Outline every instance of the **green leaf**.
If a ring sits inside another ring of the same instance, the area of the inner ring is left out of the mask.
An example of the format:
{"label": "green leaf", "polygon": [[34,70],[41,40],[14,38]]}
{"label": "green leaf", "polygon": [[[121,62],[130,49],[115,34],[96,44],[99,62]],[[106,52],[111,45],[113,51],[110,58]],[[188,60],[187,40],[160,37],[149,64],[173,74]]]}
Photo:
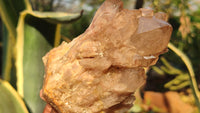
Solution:
{"label": "green leaf", "polygon": [[[38,30],[31,26],[27,24],[25,24],[25,30],[24,45],[23,52],[24,50],[23,65],[24,84],[23,86],[24,90],[24,98],[27,103],[32,111],[34,113],[41,113],[43,110],[44,104],[40,98],[39,96],[39,92],[42,87],[43,75],[44,72],[43,71],[44,69],[42,61],[42,58],[48,50],[49,51],[52,47],[52,46]],[[51,34],[55,33],[56,32],[52,32]]]}
{"label": "green leaf", "polygon": [[0,113],[28,113],[28,111],[23,101],[18,94],[14,89],[8,82],[1,80],[0,81],[0,101],[1,99],[0,104]]}
{"label": "green leaf", "polygon": [[[14,60],[15,54],[14,56],[15,51],[14,50],[16,49],[13,49],[13,45],[15,45],[16,35],[16,29],[20,13],[22,11],[26,9],[31,10],[31,8],[30,4],[28,0],[0,0],[0,11],[1,17],[3,21],[4,25],[3,24],[3,36],[2,34],[3,40],[3,66],[2,64],[3,70],[3,74],[2,74],[4,79],[10,82],[15,87],[16,81],[15,83],[16,76],[15,71]],[[5,24],[6,27],[4,27]]]}
{"label": "green leaf", "polygon": [[2,36],[3,42],[2,40],[3,45],[2,50],[3,48],[3,59],[2,63],[3,61],[2,68],[2,78],[5,80],[9,81],[14,88],[16,88],[16,73],[15,69],[16,71],[13,55],[12,57],[13,53],[12,54],[13,50],[13,46],[15,41],[15,39],[8,36],[11,36],[8,34],[8,30],[6,28],[4,24],[2,26],[3,30],[2,31]]}
{"label": "green leaf", "polygon": [[17,27],[18,19],[21,11],[22,11],[27,8],[28,9],[32,10],[31,9],[30,5],[28,1],[29,0],[0,0],[0,11],[1,17],[7,28],[9,32],[12,37],[16,37],[16,32],[15,28]]}
{"label": "green leaf", "polygon": [[83,11],[80,12],[82,13],[75,13],[75,14],[60,12],[41,12],[35,11],[31,14],[34,16],[39,17],[48,21],[52,23],[69,23],[80,18],[82,15]]}
{"label": "green leaf", "polygon": [[[42,61],[42,57],[51,49],[59,44],[61,36],[60,35],[60,24],[55,24],[50,22],[46,20],[44,16],[38,15],[31,11],[23,11],[21,14],[18,25],[17,30],[17,57],[16,61],[17,73],[17,85],[18,93],[23,97],[27,104],[27,105],[30,109],[31,113],[42,113],[45,103],[40,99],[39,94],[40,90],[42,87],[43,78],[44,72],[44,66]],[[68,20],[62,20],[66,22],[71,21],[72,17]],[[55,19],[55,17],[58,18],[58,15],[55,15],[51,18]],[[79,16],[74,16],[74,19],[80,16],[80,13]],[[50,18],[49,16],[46,17]]]}

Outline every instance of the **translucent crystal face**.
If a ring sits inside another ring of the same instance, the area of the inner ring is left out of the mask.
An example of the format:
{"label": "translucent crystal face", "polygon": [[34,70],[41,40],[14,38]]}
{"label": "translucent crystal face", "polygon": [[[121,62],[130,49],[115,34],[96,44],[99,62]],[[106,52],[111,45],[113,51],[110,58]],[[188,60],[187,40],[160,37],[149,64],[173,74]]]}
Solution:
{"label": "translucent crystal face", "polygon": [[45,78],[42,91],[42,95],[46,102],[56,109],[57,112],[66,113],[68,112],[73,113],[94,113],[103,111],[107,112],[120,110],[122,112],[132,106],[133,98],[133,94],[137,88],[141,86],[145,81],[145,73],[143,68],[155,64],[160,54],[166,52],[167,45],[170,39],[172,28],[165,20],[166,16],[162,13],[158,13],[154,14],[152,10],[145,9],[135,10],[131,10],[123,9],[123,3],[119,0],[106,0],[96,13],[92,22],[88,29],[81,35],[68,44],[64,42],[58,47],[50,51],[43,59],[45,66]]}
{"label": "translucent crystal face", "polygon": [[139,19],[137,32],[134,37],[131,37],[133,42],[133,46],[134,46],[137,48],[138,52],[140,55],[149,56],[159,54],[166,50],[166,47],[170,39],[172,28],[170,24],[165,21],[167,15],[166,15],[163,13],[158,13],[154,14],[152,10],[146,9],[139,9],[142,11],[142,15]]}

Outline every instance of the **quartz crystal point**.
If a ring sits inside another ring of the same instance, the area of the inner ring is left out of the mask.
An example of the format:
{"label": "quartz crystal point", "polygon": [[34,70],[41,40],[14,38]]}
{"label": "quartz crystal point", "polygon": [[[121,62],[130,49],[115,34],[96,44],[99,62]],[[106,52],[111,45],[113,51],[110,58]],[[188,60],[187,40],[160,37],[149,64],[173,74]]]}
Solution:
{"label": "quartz crystal point", "polygon": [[130,108],[134,100],[134,96],[133,95],[137,88],[144,84],[146,78],[144,68],[155,64],[158,59],[159,55],[167,51],[167,45],[170,39],[172,29],[171,25],[166,22],[166,15],[163,13],[158,13],[154,14],[152,10],[148,9],[131,10],[123,9],[123,4],[121,0],[106,0],[96,13],[91,24],[85,32],[73,40],[69,43],[64,42],[58,47],[53,49],[42,58],[45,66],[45,73],[42,93],[42,97],[57,113],[97,113],[101,112],[112,113],[122,113]]}

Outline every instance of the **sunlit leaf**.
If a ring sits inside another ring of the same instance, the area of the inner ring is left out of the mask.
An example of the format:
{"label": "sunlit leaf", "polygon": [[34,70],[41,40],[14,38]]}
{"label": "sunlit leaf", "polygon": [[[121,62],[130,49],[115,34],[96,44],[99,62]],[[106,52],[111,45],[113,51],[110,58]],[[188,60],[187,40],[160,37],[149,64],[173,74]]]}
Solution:
{"label": "sunlit leaf", "polygon": [[3,74],[2,74],[4,79],[11,82],[11,84],[15,86],[15,79],[16,75],[15,74],[14,57],[15,49],[13,49],[13,45],[15,45],[16,31],[16,29],[20,13],[22,11],[26,9],[29,10],[31,10],[31,8],[30,4],[28,0],[0,0],[0,14],[4,24],[7,27],[1,26],[0,27],[3,27],[3,36],[2,34],[3,40],[3,66],[2,64],[3,70]]}
{"label": "sunlit leaf", "polygon": [[15,29],[17,25],[19,16],[21,11],[22,11],[27,8],[28,9],[30,9],[30,3],[29,5],[27,0],[0,0],[0,11],[1,17],[7,28],[11,36],[14,37],[16,36],[16,31]]}
{"label": "sunlit leaf", "polygon": [[31,13],[32,15],[46,20],[52,23],[68,23],[72,21],[77,20],[82,15],[83,11],[80,12],[82,13],[75,13],[75,14],[60,12],[43,12],[33,11],[35,12]]}
{"label": "sunlit leaf", "polygon": [[1,99],[0,104],[0,113],[28,113],[28,111],[23,101],[18,94],[14,89],[8,82],[1,80],[0,81],[0,101]]}

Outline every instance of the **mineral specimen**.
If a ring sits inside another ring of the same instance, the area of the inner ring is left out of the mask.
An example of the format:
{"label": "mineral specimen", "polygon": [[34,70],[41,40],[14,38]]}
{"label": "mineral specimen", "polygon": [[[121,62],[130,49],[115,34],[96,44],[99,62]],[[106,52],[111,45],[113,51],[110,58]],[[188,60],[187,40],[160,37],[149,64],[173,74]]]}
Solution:
{"label": "mineral specimen", "polygon": [[166,22],[166,15],[163,13],[158,13],[154,14],[152,10],[148,9],[131,10],[123,9],[123,4],[121,0],[106,0],[96,13],[91,24],[85,32],[69,43],[64,42],[58,47],[52,50],[43,57],[43,61],[45,66],[45,76],[43,87],[41,91],[42,98],[58,113],[97,113],[101,112],[112,113],[120,113],[126,111],[131,107],[135,97],[133,95],[137,88],[144,84],[145,80],[145,75],[144,68],[155,64],[158,59],[159,55],[167,51],[167,45],[170,39],[172,29],[171,25]]}

